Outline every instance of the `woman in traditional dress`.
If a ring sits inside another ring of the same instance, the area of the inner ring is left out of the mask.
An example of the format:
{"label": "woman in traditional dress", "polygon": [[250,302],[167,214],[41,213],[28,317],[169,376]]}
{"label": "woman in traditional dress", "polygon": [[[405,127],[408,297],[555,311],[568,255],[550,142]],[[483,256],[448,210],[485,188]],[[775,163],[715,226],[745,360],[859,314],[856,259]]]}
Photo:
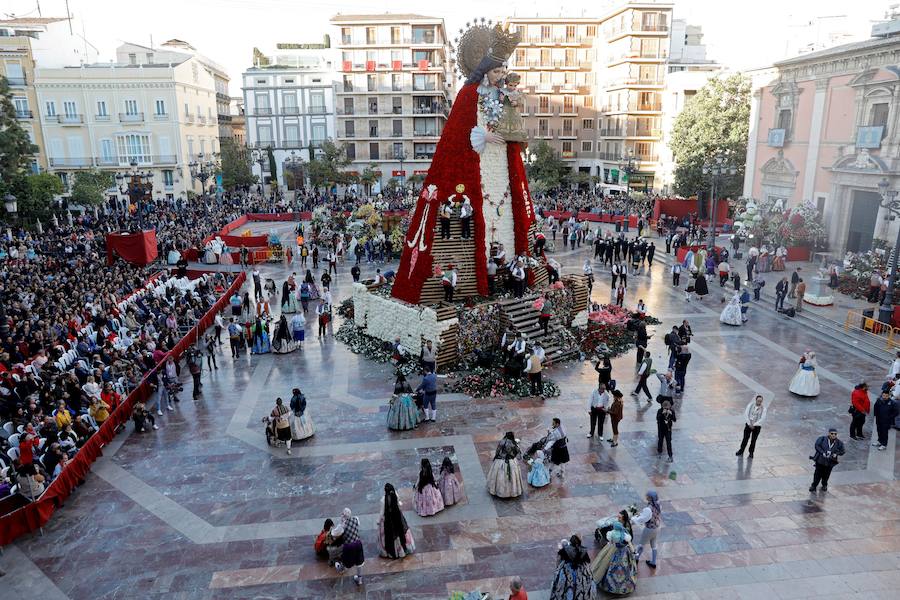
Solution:
{"label": "woman in traditional dress", "polygon": [[733,326],[741,326],[743,322],[741,308],[741,299],[739,293],[735,293],[730,301],[726,305],[720,315],[720,321],[721,323]]}
{"label": "woman in traditional dress", "polygon": [[695,280],[694,279],[693,291],[697,298],[697,299],[702,301],[703,297],[709,293],[707,281],[704,275],[698,271]]}
{"label": "woman in traditional dress", "polygon": [[282,314],[290,314],[296,312],[297,309],[295,297],[291,283],[291,278],[290,278],[284,282],[282,286],[281,309]]}
{"label": "woman in traditional dress", "polygon": [[269,305],[275,305],[278,295],[277,287],[273,279],[267,278],[263,288],[268,300]]}
{"label": "woman in traditional dress", "polygon": [[460,484],[455,473],[455,467],[449,456],[443,459],[440,471],[440,477],[439,488],[440,488],[445,507],[451,506],[462,500],[462,496]]}
{"label": "woman in traditional dress", "polygon": [[292,438],[288,407],[284,406],[282,398],[276,398],[276,405],[270,414],[270,419],[274,422],[274,426],[277,440],[284,442],[287,449],[287,454],[291,454],[291,442]]}
{"label": "woman in traditional dress", "polygon": [[783,245],[779,245],[776,250],[774,258],[772,265],[772,271],[785,271],[785,262],[787,253],[787,249]]}
{"label": "woman in traditional dress", "polygon": [[772,271],[771,258],[768,248],[765,244],[761,244],[759,251],[759,255],[757,261],[757,268],[761,273],[768,272]]}
{"label": "woman in traditional dress", "polygon": [[593,600],[597,598],[596,588],[591,575],[589,555],[583,546],[580,537],[573,534],[568,540],[564,540],[560,543],[557,555],[558,559],[556,571],[552,584],[550,594],[550,600]]}
{"label": "woman in traditional dress", "polygon": [[310,284],[305,281],[300,285],[298,292],[298,296],[303,310],[303,314],[307,312],[311,294],[310,293]]}
{"label": "woman in traditional dress", "polygon": [[301,351],[303,348],[303,342],[305,339],[305,334],[306,318],[302,313],[298,312],[292,316],[290,323],[292,338],[298,345]]}
{"label": "woman in traditional dress", "polygon": [[502,498],[512,498],[520,496],[524,489],[523,480],[518,458],[520,451],[513,432],[507,432],[498,445],[487,478],[488,491],[491,495]]}
{"label": "woman in traditional dress", "polygon": [[432,467],[429,459],[423,458],[421,462],[419,477],[415,487],[414,500],[414,506],[417,514],[424,517],[431,516],[443,510],[444,508],[443,498],[434,478]]}
{"label": "woman in traditional dress", "polygon": [[384,558],[401,559],[415,551],[415,543],[405,518],[400,509],[402,505],[397,496],[394,486],[387,482],[384,487],[384,493],[379,521],[379,555]]}
{"label": "woman in traditional dress", "polygon": [[293,412],[291,423],[291,434],[293,440],[302,440],[311,437],[315,434],[315,428],[307,409],[307,401],[304,395],[299,388],[293,388],[290,403],[290,407]]}
{"label": "woman in traditional dress", "polygon": [[800,359],[798,368],[789,385],[789,391],[794,394],[806,397],[814,397],[818,395],[820,391],[820,386],[816,369],[817,364],[815,353],[811,351],[807,351]]}
{"label": "woman in traditional dress", "polygon": [[418,409],[412,396],[412,389],[403,374],[398,369],[395,382],[394,393],[390,400],[389,409],[386,418],[387,428],[394,430],[411,430],[418,426],[419,420],[419,416]]}
{"label": "woman in traditional dress", "polygon": [[276,326],[272,342],[272,348],[275,353],[282,354],[293,352],[298,348],[298,343],[294,341],[286,316],[282,313]]}
{"label": "woman in traditional dress", "polygon": [[[612,530],[606,535],[608,544],[601,553],[609,549],[610,557],[604,576],[599,580],[599,588],[605,592],[617,595],[626,595],[635,592],[637,571],[637,563],[631,543],[632,537],[620,521],[614,521]],[[596,572],[593,576],[596,580]]]}

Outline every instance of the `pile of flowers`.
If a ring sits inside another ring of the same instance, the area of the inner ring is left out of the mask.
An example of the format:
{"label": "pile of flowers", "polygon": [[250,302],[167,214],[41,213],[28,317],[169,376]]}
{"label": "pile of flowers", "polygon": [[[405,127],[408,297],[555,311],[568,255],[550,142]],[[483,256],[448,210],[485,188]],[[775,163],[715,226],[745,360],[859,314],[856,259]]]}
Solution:
{"label": "pile of flowers", "polygon": [[741,199],[735,203],[735,216],[734,229],[746,235],[752,234],[756,240],[789,246],[817,246],[826,242],[827,235],[818,210],[812,202],[805,201],[790,209],[785,209],[773,199],[757,201],[750,199]]}
{"label": "pile of flowers", "polygon": [[574,290],[569,285],[565,285],[562,281],[558,281],[551,285],[544,295],[552,304],[554,313],[561,319],[566,326],[570,325],[573,317],[574,295]]}
{"label": "pile of flowers", "polygon": [[[460,393],[468,395],[474,398],[505,397],[513,396],[520,397],[527,397],[531,396],[529,381],[524,377],[513,379],[506,376],[498,369],[488,369],[477,367],[468,372],[448,381],[444,389],[451,393]],[[553,381],[547,378],[542,379],[542,397],[555,397],[560,395],[560,389]]]}
{"label": "pile of flowers", "polygon": [[[628,324],[630,320],[638,318],[638,314],[616,305],[602,305],[600,311],[589,312],[587,325],[586,329],[579,329],[580,335],[579,344],[582,352],[586,355],[603,355],[617,356],[626,352],[631,348],[634,342],[634,333],[628,330]],[[660,324],[659,320],[649,315],[645,315],[643,321],[648,324]]]}
{"label": "pile of flowers", "polygon": [[352,298],[348,298],[342,301],[337,310],[339,316],[343,317],[344,319],[351,320],[354,318],[354,307]]}
{"label": "pile of flowers", "polygon": [[[385,363],[392,362],[393,354],[390,344],[381,340],[364,334],[361,329],[355,326],[353,322],[348,320],[343,323],[335,334],[335,339],[344,343],[353,353],[358,354],[379,363]],[[413,373],[418,365],[417,361],[411,360],[398,367],[406,376]]]}
{"label": "pile of flowers", "polygon": [[470,357],[477,348],[491,348],[497,345],[501,337],[500,307],[496,304],[484,304],[458,311],[459,323],[458,345],[460,357]]}

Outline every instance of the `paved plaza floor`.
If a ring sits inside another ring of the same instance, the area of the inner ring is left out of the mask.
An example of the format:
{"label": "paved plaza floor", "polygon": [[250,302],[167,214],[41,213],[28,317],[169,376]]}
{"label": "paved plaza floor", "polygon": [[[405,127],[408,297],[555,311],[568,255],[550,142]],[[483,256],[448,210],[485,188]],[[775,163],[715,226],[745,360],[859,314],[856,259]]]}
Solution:
{"label": "paved plaza floor", "polygon": [[[687,318],[694,331],[693,356],[673,438],[675,459],[670,465],[656,455],[655,408],[626,394],[620,446],[586,439],[588,397],[597,380],[591,364],[556,365],[545,374],[560,384],[562,396],[545,400],[472,399],[461,395],[438,395],[438,421],[409,432],[391,432],[384,422],[393,381],[390,369],[355,355],[331,337],[317,342],[311,318],[303,353],[232,358],[223,344],[216,371],[204,373],[204,396],[195,402],[185,392],[176,411],[159,418],[160,430],[145,434],[123,433],[108,447],[85,482],[40,534],[30,536],[5,549],[0,564],[9,574],[0,581],[5,597],[53,599],[180,598],[446,600],[452,590],[480,589],[505,600],[509,577],[521,575],[531,600],[547,599],[559,540],[578,532],[592,550],[594,521],[640,501],[647,489],[658,489],[663,512],[658,569],[640,565],[636,597],[660,599],[750,598],[771,600],[810,597],[855,598],[890,597],[900,585],[900,490],[895,432],[886,453],[849,439],[847,407],[852,384],[866,378],[877,389],[888,367],[818,334],[814,327],[776,315],[768,302],[751,308],[749,323],[740,329],[719,324],[720,295],[717,284],[703,303],[686,302],[659,260],[649,273],[630,278],[626,302],[633,307],[641,297],[660,320],[649,346],[658,365],[665,360],[663,334]],[[510,429],[527,445],[541,437],[554,416],[569,429],[571,458],[566,479],[507,502],[488,496],[484,480],[499,437]],[[314,557],[311,544],[326,517],[336,518],[345,506],[361,516],[367,558],[363,588]],[[438,463],[448,454],[457,462],[466,500],[430,518],[419,518],[412,509],[412,488],[422,456]],[[260,419],[296,385],[304,389],[318,433],[312,439],[295,444],[292,456],[267,446]],[[416,541],[416,553],[398,562],[377,558],[376,514],[386,481],[396,486]],[[810,494],[812,445],[830,424],[838,427],[848,449],[826,494]],[[753,460],[737,457],[744,407],[758,391],[772,402]],[[822,394],[812,401],[793,397],[786,391],[800,352],[817,351]],[[634,387],[634,352],[614,360],[613,376],[627,392]],[[556,252],[565,272],[579,272],[589,249]],[[350,293],[349,265],[343,265],[333,287],[337,301]],[[598,268],[594,299],[609,301],[609,273]],[[280,285],[289,271],[282,265],[263,267]]]}

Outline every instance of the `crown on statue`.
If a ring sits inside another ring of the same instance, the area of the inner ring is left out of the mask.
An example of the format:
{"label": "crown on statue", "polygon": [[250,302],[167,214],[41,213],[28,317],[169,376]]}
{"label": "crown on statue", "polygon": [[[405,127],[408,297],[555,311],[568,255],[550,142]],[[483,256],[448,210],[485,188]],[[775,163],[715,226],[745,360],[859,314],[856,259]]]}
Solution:
{"label": "crown on statue", "polygon": [[461,37],[457,39],[457,67],[466,78],[474,71],[485,56],[490,56],[502,63],[507,61],[521,40],[521,31],[511,32],[499,23],[493,24],[483,18],[479,22],[467,23],[468,30],[460,30]]}

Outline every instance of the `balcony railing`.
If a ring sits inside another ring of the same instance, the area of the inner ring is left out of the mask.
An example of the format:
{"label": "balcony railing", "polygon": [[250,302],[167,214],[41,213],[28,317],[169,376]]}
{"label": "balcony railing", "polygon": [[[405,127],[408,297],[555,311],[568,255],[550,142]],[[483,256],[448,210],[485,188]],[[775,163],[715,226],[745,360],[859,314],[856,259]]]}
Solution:
{"label": "balcony railing", "polygon": [[392,131],[391,136],[394,137],[399,138],[404,136],[403,132],[401,131]]}
{"label": "balcony railing", "polygon": [[356,135],[355,131],[345,131],[343,135],[343,137],[348,138],[354,138],[357,136]]}
{"label": "balcony railing", "polygon": [[256,107],[253,111],[254,114],[260,116],[272,116],[272,109],[269,107]]}
{"label": "balcony railing", "polygon": [[530,44],[582,44],[586,43],[589,44],[593,42],[593,38],[586,36],[531,36],[523,39],[521,43]]}
{"label": "balcony railing", "polygon": [[668,58],[668,49],[663,48],[655,53],[643,53],[639,51],[630,51],[619,53],[609,58],[609,63],[616,63],[631,60],[638,60],[642,59],[649,60],[660,60]]}
{"label": "balcony railing", "polygon": [[83,115],[79,114],[69,114],[67,115],[59,115],[58,120],[59,124],[70,125],[79,125],[83,123]]}
{"label": "balcony railing", "polygon": [[33,119],[33,112],[30,110],[15,110],[15,117],[18,119]]}
{"label": "balcony railing", "polygon": [[416,137],[438,137],[442,134],[435,130],[427,130],[423,131],[419,130],[415,130],[412,134]]}
{"label": "balcony railing", "polygon": [[191,123],[195,121],[195,115],[190,113],[186,113],[184,116],[184,121],[188,123]]}
{"label": "balcony railing", "polygon": [[298,106],[283,106],[282,109],[282,114],[287,115],[300,115],[300,110]]}
{"label": "balcony railing", "polygon": [[626,23],[624,27],[617,27],[610,29],[607,33],[607,39],[624,35],[646,33],[657,33],[668,32],[669,28],[668,24],[662,24],[646,25],[639,22],[634,22],[630,23]]}
{"label": "balcony railing", "polygon": [[661,85],[665,82],[663,76],[652,76],[650,77],[623,77],[611,80],[606,85],[606,87],[610,87],[627,86],[631,85],[635,86],[652,85]]}
{"label": "balcony railing", "polygon": [[94,116],[94,120],[98,122],[105,122],[110,121],[110,116],[107,114],[99,114]]}
{"label": "balcony railing", "polygon": [[141,113],[119,113],[119,121],[125,123],[144,122],[144,113],[140,112]]}
{"label": "balcony railing", "polygon": [[208,119],[204,116],[198,116],[197,121],[198,123],[202,125],[206,124],[207,120]]}
{"label": "balcony railing", "polygon": [[20,77],[6,77],[9,85],[15,87],[22,87],[27,85],[27,79],[24,75]]}
{"label": "balcony railing", "polygon": [[307,111],[311,114],[326,114],[328,111],[326,106],[310,106]]}
{"label": "balcony railing", "polygon": [[601,112],[604,113],[624,112],[647,111],[653,111],[658,112],[662,110],[662,106],[661,102],[652,102],[646,103],[630,102],[622,106],[612,105],[608,104],[601,107]]}
{"label": "balcony railing", "polygon": [[562,138],[577,138],[579,134],[580,130],[576,129],[571,129],[561,128],[559,135]]}
{"label": "balcony railing", "polygon": [[144,156],[86,157],[48,158],[50,168],[80,168],[103,167],[127,167],[133,161],[143,166],[163,166],[176,165],[178,161],[176,155],[155,155],[151,156]]}
{"label": "balcony railing", "polygon": [[50,168],[56,168],[67,167],[72,168],[79,167],[86,168],[94,165],[93,159],[89,157],[54,158],[52,156],[48,161]]}

